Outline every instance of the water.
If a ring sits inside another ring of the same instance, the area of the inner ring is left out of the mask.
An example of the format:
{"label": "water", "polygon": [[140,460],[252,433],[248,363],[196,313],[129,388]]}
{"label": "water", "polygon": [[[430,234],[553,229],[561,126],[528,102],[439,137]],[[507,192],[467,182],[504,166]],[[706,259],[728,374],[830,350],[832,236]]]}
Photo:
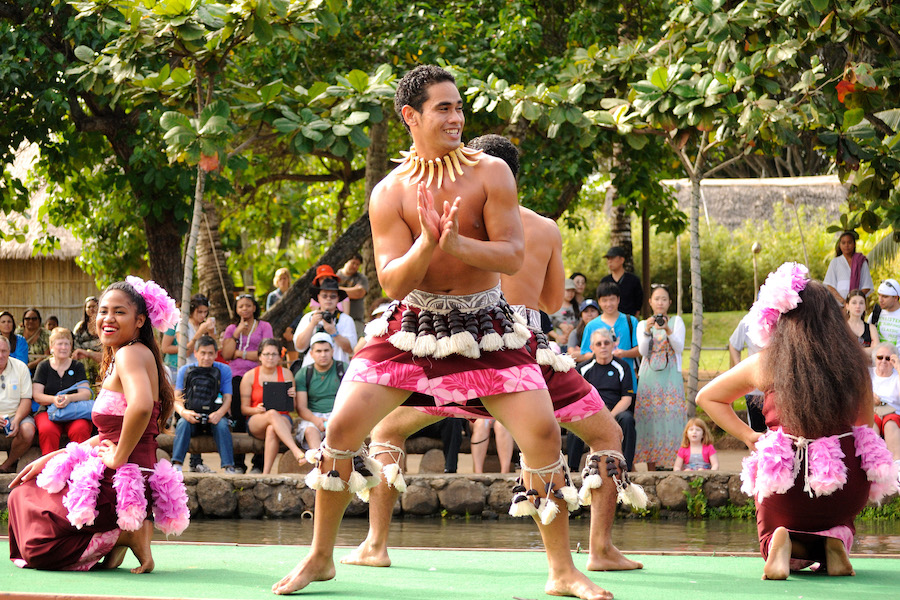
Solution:
{"label": "water", "polygon": [[[698,552],[758,552],[755,521],[722,520],[700,521],[656,521],[626,519],[615,522],[612,541],[620,550],[637,552],[660,551]],[[392,524],[388,542],[391,547],[487,548],[541,549],[541,542],[537,529],[531,521],[464,519],[397,519]],[[195,520],[177,541],[290,545],[308,545],[312,537],[312,521],[308,519],[260,520],[237,520]],[[853,552],[871,554],[900,554],[900,522],[858,522]],[[368,521],[358,518],[344,519],[336,544],[343,546],[356,546],[365,538]],[[589,521],[584,518],[570,520],[572,547],[579,543],[586,552],[589,538]],[[156,539],[166,539],[158,532]]]}

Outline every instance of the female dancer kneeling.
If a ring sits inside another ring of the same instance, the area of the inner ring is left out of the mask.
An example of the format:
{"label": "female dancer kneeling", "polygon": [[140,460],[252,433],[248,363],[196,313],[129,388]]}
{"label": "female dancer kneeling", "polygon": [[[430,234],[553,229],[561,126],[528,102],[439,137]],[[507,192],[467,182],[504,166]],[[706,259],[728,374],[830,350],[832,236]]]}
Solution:
{"label": "female dancer kneeling", "polygon": [[[818,562],[831,575],[854,575],[848,556],[854,533],[854,519],[870,499],[876,501],[897,490],[897,470],[884,443],[873,430],[873,404],[866,357],[824,284],[808,280],[805,266],[787,262],[768,278],[751,310],[750,338],[764,350],[712,381],[697,395],[697,403],[725,430],[745,442],[754,453],[743,462],[742,490],[756,498],[760,549],[765,561],[763,579],[785,579],[790,572]],[[769,429],[765,434],[755,433],[735,415],[731,403],[756,387],[765,393],[763,412]]]}
{"label": "female dancer kneeling", "polygon": [[164,330],[173,325],[178,315],[174,303],[157,284],[129,276],[125,282],[112,283],[102,296],[96,325],[103,345],[103,387],[94,405],[92,418],[100,434],[80,444],[75,443],[32,462],[10,484],[13,490],[8,498],[10,557],[17,566],[52,570],[89,570],[103,560],[102,567],[114,568],[120,565],[127,549],[131,549],[141,564],[131,572],[150,572],[154,566],[150,548],[152,523],[148,518],[148,505],[152,489],[153,519],[162,532],[180,534],[188,524],[187,496],[180,474],[166,461],[156,462],[156,436],[173,409],[173,389],[168,382],[151,327]]}

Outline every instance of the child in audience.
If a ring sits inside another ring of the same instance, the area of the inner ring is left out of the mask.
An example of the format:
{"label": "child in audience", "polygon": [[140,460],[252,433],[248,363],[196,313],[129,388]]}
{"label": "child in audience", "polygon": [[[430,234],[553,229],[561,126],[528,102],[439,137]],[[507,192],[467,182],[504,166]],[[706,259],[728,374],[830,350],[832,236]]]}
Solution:
{"label": "child in audience", "polygon": [[674,471],[708,470],[718,470],[718,459],[716,455],[716,450],[712,444],[712,437],[708,427],[702,419],[692,418],[687,423],[683,432],[681,446],[677,453],[673,468]]}

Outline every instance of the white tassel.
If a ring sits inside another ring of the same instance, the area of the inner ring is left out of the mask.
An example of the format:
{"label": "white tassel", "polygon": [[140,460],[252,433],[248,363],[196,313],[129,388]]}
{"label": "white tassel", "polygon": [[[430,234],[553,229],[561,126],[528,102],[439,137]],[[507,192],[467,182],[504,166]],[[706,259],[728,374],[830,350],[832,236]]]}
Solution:
{"label": "white tassel", "polygon": [[618,501],[631,506],[637,509],[642,510],[646,509],[648,504],[648,498],[642,486],[632,483],[631,483],[618,493],[617,497]]}
{"label": "white tassel", "polygon": [[310,449],[305,452],[305,458],[308,463],[313,464],[317,464],[319,460],[319,449]]}
{"label": "white tassel", "polygon": [[[517,517],[537,516],[537,510],[532,502],[523,493],[514,497],[511,505],[509,511],[510,516]],[[518,498],[524,498],[518,502]]]}
{"label": "white tassel", "polygon": [[563,494],[563,498],[567,505],[568,512],[574,512],[579,506],[579,497],[578,492],[574,486],[570,485],[566,485],[559,490]]}
{"label": "white tassel", "polygon": [[536,358],[539,365],[551,366],[555,366],[555,359],[556,355],[553,351],[548,348],[539,348],[536,353]]}
{"label": "white tassel", "polygon": [[434,358],[444,358],[452,354],[452,350],[451,337],[446,335],[445,337],[438,339],[436,343],[436,349],[433,355]]}
{"label": "white tassel", "polygon": [[588,487],[582,486],[578,494],[579,502],[581,506],[589,507],[592,503],[592,488]]}
{"label": "white tassel", "polygon": [[382,471],[384,475],[385,480],[388,485],[393,487],[401,493],[406,491],[407,486],[398,464],[388,464],[390,465],[385,465]]}
{"label": "white tassel", "polygon": [[416,338],[412,350],[412,355],[419,357],[433,356],[437,348],[436,336],[430,334],[419,336]]}
{"label": "white tassel", "polygon": [[344,481],[338,476],[326,475],[321,478],[321,489],[328,491],[340,492],[344,490]]}
{"label": "white tassel", "polygon": [[523,347],[528,340],[522,341],[516,333],[511,332],[509,333],[504,333],[502,337],[505,347],[509,349],[518,349]]}
{"label": "white tassel", "polygon": [[475,359],[480,358],[480,352],[477,341],[467,330],[450,335],[450,340],[451,352],[465,357]]}
{"label": "white tassel", "polygon": [[322,475],[320,469],[316,467],[308,473],[305,478],[305,483],[308,488],[315,490],[321,489],[321,483],[320,479]]}
{"label": "white tassel", "polygon": [[366,337],[379,337],[383,336],[387,333],[389,326],[388,321],[383,318],[378,318],[369,322],[365,327],[364,332]]}
{"label": "white tassel", "polygon": [[393,346],[399,350],[406,352],[412,351],[415,341],[416,335],[412,332],[398,331],[389,337],[388,340]]}
{"label": "white tassel", "polygon": [[360,491],[368,489],[367,484],[366,478],[358,472],[354,470],[351,474],[349,479],[348,486],[349,491],[352,493],[358,494]]}
{"label": "white tassel", "polygon": [[554,358],[553,371],[563,373],[575,368],[576,364],[573,358],[568,355],[558,354],[554,353]]}
{"label": "white tassel", "polygon": [[601,475],[597,474],[584,477],[582,485],[578,495],[579,496],[579,500],[582,506],[590,506],[592,499],[592,489],[597,489],[601,487],[602,483]]}
{"label": "white tassel", "polygon": [[364,503],[369,503],[370,497],[370,488],[365,486],[364,488],[356,492],[356,496]]}
{"label": "white tassel", "polygon": [[541,506],[538,510],[538,514],[543,525],[549,525],[554,519],[560,511],[557,503],[551,499],[543,498],[540,502]]}
{"label": "white tassel", "polygon": [[[513,330],[522,341],[524,345],[530,338],[532,334],[525,324],[519,322],[513,323]],[[516,316],[521,319],[517,314]]]}
{"label": "white tassel", "polygon": [[481,338],[480,345],[481,350],[488,352],[497,351],[503,349],[504,346],[502,337],[495,331],[490,331]]}
{"label": "white tassel", "polygon": [[366,477],[366,488],[373,488],[381,483],[381,465],[378,461],[366,456],[364,459],[364,463],[367,469],[368,468],[372,475]]}

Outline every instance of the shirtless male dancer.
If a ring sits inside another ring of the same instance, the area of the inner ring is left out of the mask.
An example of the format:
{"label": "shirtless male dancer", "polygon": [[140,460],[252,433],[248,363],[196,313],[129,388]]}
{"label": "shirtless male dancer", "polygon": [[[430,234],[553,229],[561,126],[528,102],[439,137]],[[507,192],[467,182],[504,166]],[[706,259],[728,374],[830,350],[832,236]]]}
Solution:
{"label": "shirtless male dancer", "polygon": [[[523,225],[526,251],[524,266],[514,275],[501,275],[501,285],[504,295],[511,304],[525,307],[535,326],[539,327],[539,308],[549,313],[555,312],[562,303],[565,277],[560,232],[555,222],[524,207],[519,207]],[[590,460],[597,456],[620,455],[622,436],[621,430],[595,389],[574,368],[561,374],[545,368],[557,418],[562,426],[587,441],[591,449]],[[449,406],[438,408],[415,408],[401,405],[380,422],[372,432],[370,453],[387,466],[397,461],[407,438],[417,431],[448,416],[481,417],[481,411],[474,407],[468,409]],[[604,465],[599,471],[606,481],[591,496],[590,551],[587,564],[587,570],[602,571],[641,569],[643,564],[628,559],[612,544],[611,531],[615,513],[617,489]],[[342,559],[341,563],[380,567],[390,566],[387,541],[393,508],[401,491],[383,482],[370,492],[369,527],[367,538],[353,553]],[[486,135],[469,141],[468,146],[505,160],[516,177],[518,170],[518,151],[506,138],[496,135]],[[557,396],[553,382],[563,380],[565,389]]]}
{"label": "shirtless male dancer", "polygon": [[403,163],[376,186],[371,198],[370,211],[375,259],[380,283],[388,296],[405,300],[387,311],[386,332],[372,338],[354,357],[341,385],[317,465],[306,479],[316,490],[314,529],[310,552],[290,573],[272,587],[275,594],[287,594],[335,576],[333,550],[341,519],[353,493],[378,484],[377,462],[364,457],[364,440],[374,426],[414,392],[426,392],[437,403],[480,401],[508,429],[522,450],[524,484],[530,494],[521,493],[521,500],[540,504],[542,519],[538,523],[550,567],[545,593],[589,599],[607,599],[613,597],[575,568],[570,552],[567,517],[552,518],[562,505],[565,486],[565,463],[561,460],[559,430],[539,367],[524,346],[532,336],[514,320],[499,290],[499,273],[512,274],[521,268],[524,257],[524,241],[514,178],[502,160],[462,152],[463,104],[453,76],[438,67],[425,65],[408,72],[398,84],[394,106],[412,135],[414,146]]}

